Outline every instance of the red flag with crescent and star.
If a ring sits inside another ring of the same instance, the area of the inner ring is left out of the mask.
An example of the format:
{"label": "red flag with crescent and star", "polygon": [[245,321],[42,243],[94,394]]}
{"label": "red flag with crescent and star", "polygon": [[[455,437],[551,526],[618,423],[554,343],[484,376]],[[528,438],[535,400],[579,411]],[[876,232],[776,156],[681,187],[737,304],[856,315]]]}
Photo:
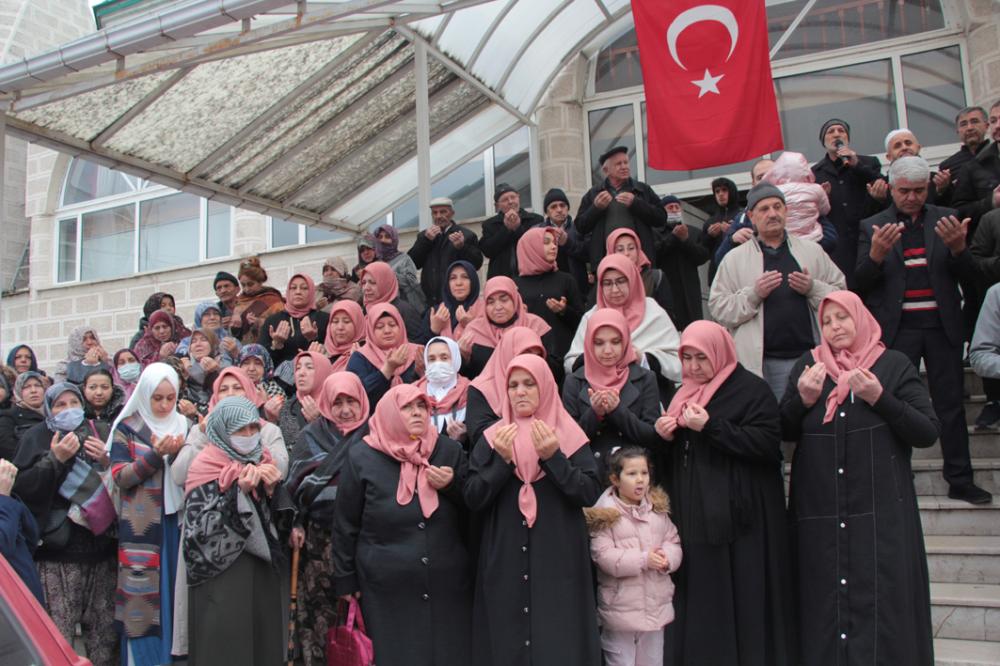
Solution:
{"label": "red flag with crescent and star", "polygon": [[653,0],[631,0],[640,54],[647,108],[648,162],[654,168],[665,170],[689,170],[730,164],[754,158],[783,147],[781,130],[770,66],[765,0]]}

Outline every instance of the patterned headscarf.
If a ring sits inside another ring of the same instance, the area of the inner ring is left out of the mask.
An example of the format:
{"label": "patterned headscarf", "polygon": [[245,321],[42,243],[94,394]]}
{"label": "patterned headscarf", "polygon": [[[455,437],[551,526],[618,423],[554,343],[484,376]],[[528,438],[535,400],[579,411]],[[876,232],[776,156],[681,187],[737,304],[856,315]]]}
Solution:
{"label": "patterned headscarf", "polygon": [[44,387],[45,383],[44,376],[39,372],[30,370],[22,373],[16,379],[13,390],[13,400],[15,405],[35,411],[40,410],[27,406],[22,399],[22,392],[26,382],[33,379],[38,381]]}
{"label": "patterned headscarf", "polygon": [[271,379],[274,369],[274,365],[269,352],[261,345],[256,343],[252,343],[243,346],[239,354],[238,363],[241,367],[245,360],[251,357],[258,358],[264,364],[264,369],[263,380]]}
{"label": "patterned headscarf", "polygon": [[219,401],[207,417],[205,433],[208,439],[233,459],[243,463],[257,463],[261,460],[263,448],[259,441],[256,446],[248,455],[241,454],[232,447],[230,436],[234,433],[250,424],[258,422],[260,418],[259,410],[244,396],[232,396]]}

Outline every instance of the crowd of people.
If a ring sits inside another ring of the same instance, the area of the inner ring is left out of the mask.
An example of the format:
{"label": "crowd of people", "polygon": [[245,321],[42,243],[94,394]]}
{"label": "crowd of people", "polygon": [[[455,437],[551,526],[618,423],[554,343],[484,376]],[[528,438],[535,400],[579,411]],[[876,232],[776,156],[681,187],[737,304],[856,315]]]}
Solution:
{"label": "crowd of people", "polygon": [[[849,123],[833,118],[819,132],[827,155],[812,167],[794,151],[754,164],[744,207],[731,180],[712,183],[717,210],[700,226],[685,223],[682,202],[630,177],[628,149],[617,146],[599,157],[605,178],[585,194],[574,218],[563,190],[548,191],[542,216],[523,209],[516,189],[500,183],[481,237],[456,223],[450,199],[431,200],[432,223],[404,253],[396,229],[384,225],[359,240],[356,266],[336,256],[323,265],[321,282],[297,272],[279,292],[256,256],[213,279],[217,299],[198,304],[189,329],[166,292],[149,297],[130,347],[110,352],[90,325],[69,333],[67,358],[48,374],[25,343],[10,350],[0,376],[0,546],[67,639],[80,627],[87,655],[96,664],[234,663],[273,666],[292,656],[303,665],[326,664],[327,632],[359,607],[379,665],[735,665],[934,664],[927,565],[910,463],[912,448],[941,444],[950,497],[974,503],[992,501],[973,481],[962,392],[965,352],[988,392],[980,428],[1000,420],[1000,101],[990,109],[965,108],[955,121],[963,148],[932,174],[913,132],[900,128],[886,136],[886,168],[851,149]],[[788,501],[783,486],[783,442],[795,442]],[[704,313],[698,267],[710,261],[708,312]]]}

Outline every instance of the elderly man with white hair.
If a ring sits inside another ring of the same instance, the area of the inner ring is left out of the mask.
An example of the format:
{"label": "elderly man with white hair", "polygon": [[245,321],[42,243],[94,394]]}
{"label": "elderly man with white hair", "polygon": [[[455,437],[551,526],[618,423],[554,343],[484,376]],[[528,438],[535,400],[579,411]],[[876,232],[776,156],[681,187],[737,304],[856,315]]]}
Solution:
{"label": "elderly man with white hair", "polygon": [[883,344],[907,355],[917,368],[924,360],[934,408],[941,423],[941,444],[944,460],[943,474],[950,486],[949,497],[976,504],[989,503],[992,495],[974,484],[963,404],[963,379],[962,354],[965,337],[958,280],[974,276],[975,265],[965,243],[969,219],[959,220],[952,209],[926,204],[931,170],[923,157],[907,156],[895,160],[889,168],[891,204],[885,211],[861,221],[856,276],[857,287],[866,304],[881,325]]}

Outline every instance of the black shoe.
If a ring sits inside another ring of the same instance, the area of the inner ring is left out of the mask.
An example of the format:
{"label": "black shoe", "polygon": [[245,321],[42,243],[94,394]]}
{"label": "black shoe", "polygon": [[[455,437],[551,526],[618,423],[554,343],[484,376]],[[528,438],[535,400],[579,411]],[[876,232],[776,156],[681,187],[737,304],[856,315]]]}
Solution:
{"label": "black shoe", "polygon": [[972,483],[967,484],[950,486],[948,494],[948,498],[964,501],[976,505],[989,504],[992,500],[992,494]]}
{"label": "black shoe", "polygon": [[992,401],[986,403],[980,413],[975,422],[975,430],[984,430],[993,427],[1000,419],[1000,401]]}

